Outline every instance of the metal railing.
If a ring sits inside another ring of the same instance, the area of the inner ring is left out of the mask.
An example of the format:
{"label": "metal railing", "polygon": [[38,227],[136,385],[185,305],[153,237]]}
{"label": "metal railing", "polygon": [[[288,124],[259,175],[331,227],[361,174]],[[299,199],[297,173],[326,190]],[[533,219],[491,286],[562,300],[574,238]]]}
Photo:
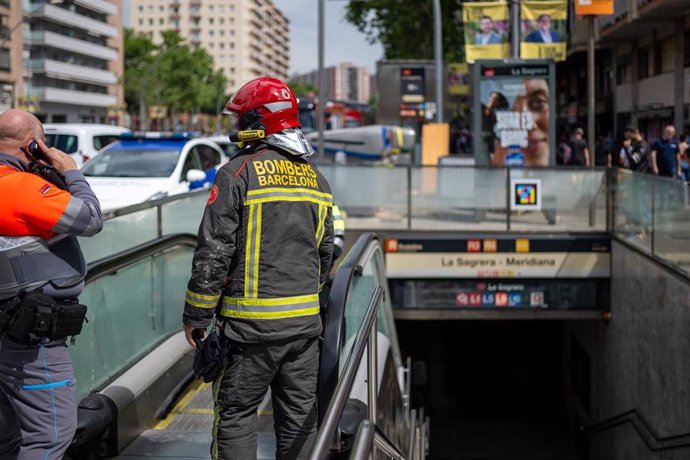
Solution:
{"label": "metal railing", "polygon": [[339,380],[333,397],[329,405],[310,456],[310,460],[320,460],[326,458],[332,442],[335,437],[338,423],[341,417],[355,380],[356,374],[365,352],[368,348],[367,376],[368,386],[368,417],[375,425],[377,417],[376,399],[378,395],[376,334],[377,336],[376,318],[381,301],[383,297],[384,290],[382,286],[378,285],[375,290],[365,314],[364,318],[356,334],[352,350],[346,362],[344,370]]}

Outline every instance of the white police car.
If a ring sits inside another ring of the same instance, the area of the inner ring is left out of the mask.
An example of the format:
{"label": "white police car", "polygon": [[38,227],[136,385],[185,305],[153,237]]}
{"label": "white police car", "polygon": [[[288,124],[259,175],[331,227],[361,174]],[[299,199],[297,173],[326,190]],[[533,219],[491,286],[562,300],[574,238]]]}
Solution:
{"label": "white police car", "polygon": [[117,141],[105,148],[83,166],[82,171],[100,201],[103,211],[108,211],[154,199],[182,193],[199,188],[208,188],[212,185],[217,170],[227,159],[217,144],[208,140],[191,138],[185,134],[150,133],[124,135]]}

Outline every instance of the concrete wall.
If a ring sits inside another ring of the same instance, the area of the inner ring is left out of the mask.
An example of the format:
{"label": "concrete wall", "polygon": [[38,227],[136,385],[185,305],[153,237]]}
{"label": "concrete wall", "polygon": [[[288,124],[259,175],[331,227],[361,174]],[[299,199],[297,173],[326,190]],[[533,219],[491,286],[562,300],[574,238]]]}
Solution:
{"label": "concrete wall", "polygon": [[[612,293],[611,306],[612,320],[601,328],[599,358],[598,406],[595,419],[599,421],[636,408],[660,438],[690,433],[690,281],[679,277],[669,270],[623,245],[614,242],[612,246]],[[596,435],[592,439],[592,458],[605,460],[690,459],[690,448],[674,449],[656,453],[650,452],[631,425],[627,424]]]}

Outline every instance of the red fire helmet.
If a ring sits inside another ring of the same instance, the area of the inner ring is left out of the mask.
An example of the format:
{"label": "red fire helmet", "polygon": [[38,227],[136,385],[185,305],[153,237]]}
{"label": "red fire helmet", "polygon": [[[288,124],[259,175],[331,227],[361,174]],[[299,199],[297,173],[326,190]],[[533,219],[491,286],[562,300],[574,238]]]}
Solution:
{"label": "red fire helmet", "polygon": [[234,94],[226,105],[225,112],[235,113],[238,117],[239,130],[264,129],[266,136],[289,128],[300,127],[297,100],[293,92],[286,83],[278,79],[270,77],[260,77],[246,83]]}

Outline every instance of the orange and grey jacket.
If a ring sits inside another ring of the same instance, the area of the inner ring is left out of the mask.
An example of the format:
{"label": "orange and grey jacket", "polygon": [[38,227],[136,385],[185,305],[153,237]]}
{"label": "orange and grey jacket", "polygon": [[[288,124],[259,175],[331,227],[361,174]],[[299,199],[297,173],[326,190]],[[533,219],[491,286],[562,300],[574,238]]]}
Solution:
{"label": "orange and grey jacket", "polygon": [[333,250],[332,198],[329,185],[316,167],[304,159],[261,145],[257,150],[245,149],[218,170],[201,223],[185,301],[183,324],[201,328],[207,327],[216,313],[224,322],[226,335],[236,341],[252,343],[311,337],[320,335],[319,293],[327,279]]}
{"label": "orange and grey jacket", "polygon": [[91,236],[101,230],[103,224],[99,202],[80,171],[69,171],[64,175],[68,190],[63,190],[35,174],[28,172],[26,163],[12,156],[0,152],[0,244],[0,299],[12,297],[22,290],[30,290],[43,286],[50,288],[45,292],[52,295],[61,290],[65,296],[76,297],[77,292],[70,288],[78,284],[85,276],[85,263],[75,236]]}

